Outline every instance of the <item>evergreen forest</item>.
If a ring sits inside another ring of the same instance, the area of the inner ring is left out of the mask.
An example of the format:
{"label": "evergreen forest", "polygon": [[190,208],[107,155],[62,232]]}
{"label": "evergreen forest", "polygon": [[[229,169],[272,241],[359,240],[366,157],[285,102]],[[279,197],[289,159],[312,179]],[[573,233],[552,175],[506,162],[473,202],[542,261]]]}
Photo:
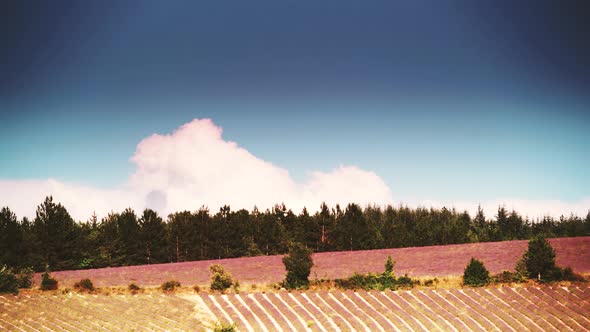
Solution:
{"label": "evergreen forest", "polygon": [[330,207],[322,203],[318,212],[311,214],[304,208],[298,215],[281,203],[268,210],[233,210],[227,205],[214,212],[203,206],[195,212],[185,211],[177,212],[164,217],[149,208],[139,214],[130,208],[120,212],[113,212],[100,220],[94,215],[84,222],[76,222],[63,205],[48,197],[37,207],[35,219],[20,219],[7,207],[0,209],[0,263],[16,268],[31,267],[36,271],[96,268],[265,255],[286,254],[291,243],[298,242],[315,252],[359,250],[525,239],[540,235],[548,237],[590,236],[590,212],[584,217],[572,215],[558,218],[547,217],[531,220],[500,205],[495,216],[485,216],[480,207],[475,216],[454,209],[412,208],[405,206],[360,206],[356,204]]}

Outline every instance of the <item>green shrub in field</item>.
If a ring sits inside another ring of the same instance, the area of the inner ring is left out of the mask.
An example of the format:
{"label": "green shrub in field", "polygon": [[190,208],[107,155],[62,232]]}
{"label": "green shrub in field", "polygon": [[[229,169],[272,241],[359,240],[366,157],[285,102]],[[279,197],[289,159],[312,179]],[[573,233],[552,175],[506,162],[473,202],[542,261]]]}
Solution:
{"label": "green shrub in field", "polygon": [[540,281],[550,281],[555,280],[556,274],[554,270],[556,269],[555,258],[555,251],[544,237],[537,236],[528,242],[528,248],[523,257],[524,262],[530,278],[536,279]]}
{"label": "green shrub in field", "polygon": [[392,261],[391,256],[388,256],[385,266],[385,273],[393,273],[393,270],[395,263],[396,262]]}
{"label": "green shrub in field", "polygon": [[487,270],[482,262],[472,257],[464,271],[463,278],[463,284],[465,285],[478,287],[483,286],[489,283],[490,281],[489,271]]}
{"label": "green shrub in field", "polygon": [[222,322],[217,322],[214,327],[213,330],[213,332],[235,332],[237,331],[237,327],[235,324],[231,324]]}
{"label": "green shrub in field", "polygon": [[521,268],[521,274],[525,274],[527,278],[535,279],[541,282],[562,281],[584,281],[584,278],[574,273],[570,267],[562,268],[557,266],[555,262],[555,251],[547,240],[544,237],[538,236],[529,241],[527,250],[519,261],[520,267],[517,264],[517,270]]}
{"label": "green shrub in field", "polygon": [[292,289],[307,288],[309,285],[309,277],[313,263],[311,255],[313,252],[301,243],[292,243],[289,247],[288,254],[284,256],[282,260],[287,272],[285,280],[283,282],[283,286],[287,289]]}
{"label": "green shrub in field", "polygon": [[137,292],[141,291],[141,288],[137,285],[134,283],[132,283],[128,285],[128,289],[132,294],[136,294]]}
{"label": "green shrub in field", "polygon": [[74,284],[74,288],[79,291],[82,292],[91,292],[95,290],[95,289],[91,280],[87,278],[85,279],[83,279],[78,282]]}
{"label": "green shrub in field", "polygon": [[228,289],[235,285],[232,275],[224,270],[223,265],[215,264],[210,266],[209,265],[209,269],[212,274],[211,279],[210,289],[215,291],[219,291],[223,292]]}
{"label": "green shrub in field", "polygon": [[176,288],[180,287],[182,285],[177,281],[173,280],[163,283],[161,286],[162,291],[167,292],[172,292],[176,290]]}
{"label": "green shrub in field", "polygon": [[529,276],[529,273],[526,266],[526,263],[523,256],[517,262],[516,267],[515,265],[514,280],[516,282],[523,282],[527,280]]}
{"label": "green shrub in field", "polygon": [[31,288],[32,286],[32,279],[34,272],[34,271],[31,267],[28,267],[20,269],[16,275],[18,283],[18,287],[21,288]]}
{"label": "green shrub in field", "polygon": [[58,287],[58,281],[50,276],[49,272],[47,271],[42,274],[42,279],[40,289],[44,291],[52,290],[56,290]]}
{"label": "green shrub in field", "polygon": [[2,266],[0,269],[0,293],[9,293],[18,294],[18,282],[17,278],[11,269],[6,266]]}
{"label": "green shrub in field", "polygon": [[337,287],[345,289],[362,289],[369,290],[374,289],[382,291],[386,289],[394,290],[401,288],[410,288],[419,283],[419,281],[412,279],[406,275],[400,277],[396,277],[393,272],[394,263],[389,256],[385,266],[385,272],[378,274],[375,273],[361,274],[355,272],[352,276],[347,279],[336,279],[335,283]]}

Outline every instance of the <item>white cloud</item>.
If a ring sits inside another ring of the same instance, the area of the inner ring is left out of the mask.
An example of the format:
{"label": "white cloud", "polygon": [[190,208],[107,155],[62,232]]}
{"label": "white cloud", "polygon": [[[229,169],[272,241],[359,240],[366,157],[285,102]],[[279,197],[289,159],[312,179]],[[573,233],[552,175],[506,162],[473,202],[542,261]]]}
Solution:
{"label": "white cloud", "polygon": [[372,172],[362,170],[354,166],[342,166],[330,172],[312,172],[307,181],[298,184],[290,176],[288,171],[256,157],[233,142],[222,140],[222,129],[208,119],[195,120],[182,126],[170,135],[153,134],[140,142],[131,160],[136,166],[136,170],[125,185],[115,190],[104,190],[52,180],[0,180],[0,205],[7,205],[20,216],[34,216],[34,208],[48,195],[53,195],[55,200],[60,201],[77,220],[85,220],[95,211],[101,217],[112,211],[120,211],[129,206],[139,211],[147,207],[153,208],[164,215],[172,211],[195,210],[203,204],[214,210],[225,203],[235,208],[252,209],[255,205],[262,209],[270,207],[277,203],[285,202],[288,207],[299,210],[306,206],[311,210],[317,209],[323,200],[331,204],[354,202],[362,204],[392,202],[391,193],[385,182]]}
{"label": "white cloud", "polygon": [[[261,210],[282,202],[298,212],[305,206],[311,211],[315,211],[324,200],[329,206],[354,202],[364,205],[373,203],[382,205],[394,203],[390,189],[377,174],[352,166],[341,166],[329,172],[312,171],[304,182],[296,182],[286,170],[255,156],[234,142],[226,141],[222,138],[222,129],[208,119],[196,119],[180,127],[170,135],[155,134],[142,140],[130,160],[136,165],[136,171],[121,188],[106,190],[54,180],[0,180],[0,206],[8,206],[19,216],[33,217],[37,205],[48,195],[53,195],[55,200],[64,204],[73,217],[78,220],[87,220],[94,210],[100,218],[111,211],[121,211],[127,207],[132,207],[138,212],[147,207],[153,208],[163,215],[173,211],[196,210],[203,204],[215,211],[222,204],[229,204],[234,209],[241,208],[252,209],[256,204]],[[576,202],[544,201],[517,199],[496,200],[482,203],[488,217],[493,217],[500,203],[532,217],[548,214],[556,216],[572,212],[584,217],[590,206],[590,198]],[[454,207],[474,213],[479,203],[461,201],[455,202],[421,201],[407,204],[413,206]]]}

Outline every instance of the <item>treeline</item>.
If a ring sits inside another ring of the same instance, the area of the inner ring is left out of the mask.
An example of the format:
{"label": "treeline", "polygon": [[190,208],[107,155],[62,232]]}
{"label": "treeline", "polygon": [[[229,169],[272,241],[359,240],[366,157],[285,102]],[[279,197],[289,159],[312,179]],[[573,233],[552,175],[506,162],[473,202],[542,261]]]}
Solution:
{"label": "treeline", "polygon": [[468,213],[447,209],[367,206],[363,208],[356,204],[349,204],[344,209],[337,205],[332,208],[323,203],[317,213],[311,214],[305,209],[297,216],[282,203],[263,212],[257,209],[232,211],[227,205],[212,214],[205,206],[194,212],[185,211],[171,214],[165,220],[154,211],[146,208],[140,216],[130,209],[110,214],[99,221],[95,215],[85,222],[75,222],[64,206],[48,197],[38,206],[34,220],[20,219],[7,207],[0,209],[0,263],[17,268],[31,266],[37,271],[50,270],[79,269],[250,256],[282,254],[286,253],[290,242],[298,242],[317,252],[405,247],[521,239],[529,239],[536,235],[551,237],[581,236],[590,235],[590,212],[584,219],[573,215],[557,219],[549,217],[534,221],[525,219],[516,212],[507,210],[501,206],[493,219],[486,217],[480,208],[473,219]]}

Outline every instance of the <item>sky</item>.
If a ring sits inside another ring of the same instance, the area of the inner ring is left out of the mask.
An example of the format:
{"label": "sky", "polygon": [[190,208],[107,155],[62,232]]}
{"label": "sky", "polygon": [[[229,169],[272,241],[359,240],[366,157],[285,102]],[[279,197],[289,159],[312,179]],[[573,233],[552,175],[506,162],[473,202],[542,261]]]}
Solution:
{"label": "sky", "polygon": [[533,217],[574,213],[584,216],[590,208],[590,48],[585,31],[590,31],[589,9],[582,2],[528,1],[341,1],[104,1],[98,2],[54,1],[18,1],[1,5],[0,34],[0,206],[8,206],[20,216],[34,216],[36,206],[48,195],[63,203],[77,220],[85,220],[95,211],[100,217],[112,210],[153,208],[162,213],[228,204],[236,208],[268,207],[283,201],[296,211],[304,206],[313,211],[323,201],[344,204],[351,202],[435,207],[448,206],[473,212],[480,203],[491,218],[499,204]]}

